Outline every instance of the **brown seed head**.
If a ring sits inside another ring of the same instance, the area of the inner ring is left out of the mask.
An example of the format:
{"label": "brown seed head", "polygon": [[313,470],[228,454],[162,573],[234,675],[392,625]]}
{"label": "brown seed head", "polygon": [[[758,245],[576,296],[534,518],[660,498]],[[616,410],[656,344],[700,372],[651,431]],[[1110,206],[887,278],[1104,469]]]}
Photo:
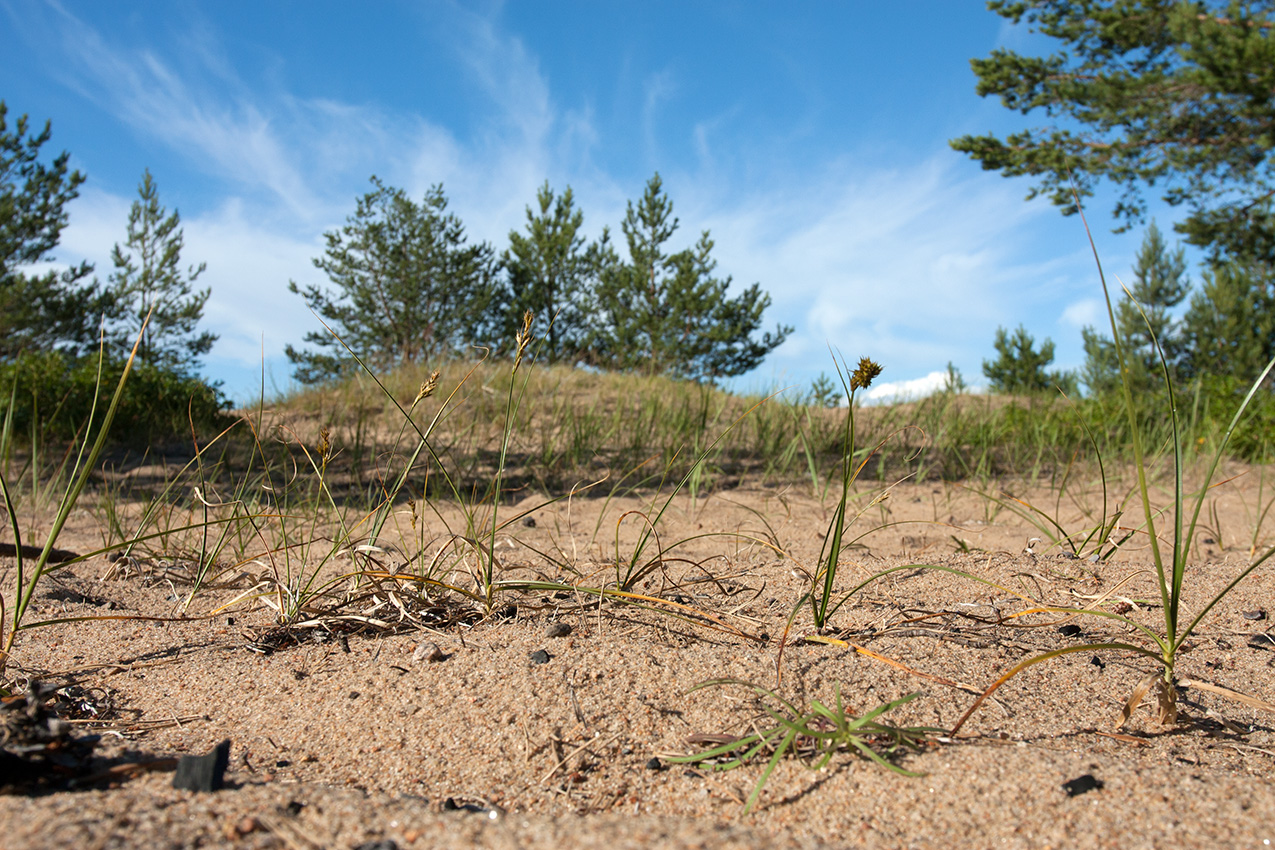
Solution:
{"label": "brown seed head", "polygon": [[413,405],[433,394],[437,387],[440,375],[440,370],[434,370],[426,382],[422,383],[414,400]]}
{"label": "brown seed head", "polygon": [[516,342],[517,346],[513,370],[517,370],[523,358],[525,351],[534,340],[534,336],[531,329],[534,319],[534,314],[529,308],[524,314],[521,327],[516,336]]}
{"label": "brown seed head", "polygon": [[331,451],[330,432],[328,426],[323,426],[320,432],[317,450],[322,464],[326,465],[331,455]]}
{"label": "brown seed head", "polygon": [[867,357],[861,357],[857,368],[850,374],[850,387],[851,391],[868,388],[874,379],[883,371],[883,367]]}

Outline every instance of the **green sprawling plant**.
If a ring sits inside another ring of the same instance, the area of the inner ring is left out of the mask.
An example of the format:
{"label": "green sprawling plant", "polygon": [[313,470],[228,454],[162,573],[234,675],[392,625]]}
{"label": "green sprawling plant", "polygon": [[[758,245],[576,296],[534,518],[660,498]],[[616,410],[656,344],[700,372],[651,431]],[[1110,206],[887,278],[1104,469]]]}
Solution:
{"label": "green sprawling plant", "polygon": [[877,707],[858,717],[846,711],[838,684],[831,708],[818,700],[812,700],[810,710],[804,711],[768,689],[740,680],[727,678],[707,681],[696,685],[691,691],[713,686],[737,685],[752,689],[758,696],[780,702],[783,708],[763,707],[773,724],[751,724],[755,731],[743,736],[695,736],[695,741],[717,745],[693,754],[667,754],[663,756],[670,763],[693,764],[707,769],[726,771],[744,766],[759,756],[769,755],[769,759],[745,805],[745,814],[752,810],[769,778],[781,760],[789,753],[804,758],[812,770],[822,769],[836,753],[845,750],[853,751],[890,770],[905,776],[918,776],[888,759],[906,749],[919,749],[930,734],[943,731],[927,727],[899,727],[877,720],[880,716],[916,698],[919,694],[913,693]]}

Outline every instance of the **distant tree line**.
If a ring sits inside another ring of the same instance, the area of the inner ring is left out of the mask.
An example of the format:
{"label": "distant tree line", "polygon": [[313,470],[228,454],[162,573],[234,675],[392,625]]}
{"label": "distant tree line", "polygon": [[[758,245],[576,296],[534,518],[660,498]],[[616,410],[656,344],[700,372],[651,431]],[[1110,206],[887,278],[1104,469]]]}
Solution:
{"label": "distant tree line", "polygon": [[538,318],[541,357],[545,362],[576,364],[605,370],[639,372],[710,382],[751,371],[792,332],[784,325],[762,333],[763,315],[772,299],[755,283],[731,295],[731,277],[718,277],[708,230],[693,245],[677,250],[670,244],[680,226],[659,174],[654,175],[637,203],[630,202],[621,226],[625,256],[621,256],[606,227],[595,241],[586,240],[583,215],[570,188],[557,195],[545,182],[526,211],[525,229],[509,233],[509,246],[499,255],[490,244],[469,242],[460,218],[448,211],[442,186],[430,188],[419,203],[376,178],[342,228],[327,233],[325,254],[312,261],[327,283],[288,284],[328,327],[306,335],[307,348],[286,348],[299,382],[310,383],[341,376],[355,366],[354,354],[375,370],[450,355],[478,346],[498,355],[510,352],[520,318],[530,309]]}

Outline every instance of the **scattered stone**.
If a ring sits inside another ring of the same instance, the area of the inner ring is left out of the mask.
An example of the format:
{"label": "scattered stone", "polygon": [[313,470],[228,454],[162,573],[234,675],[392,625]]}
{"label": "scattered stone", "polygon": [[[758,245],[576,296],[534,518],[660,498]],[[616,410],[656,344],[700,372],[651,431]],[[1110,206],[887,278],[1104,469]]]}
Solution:
{"label": "scattered stone", "polygon": [[559,638],[568,636],[572,633],[573,628],[570,624],[563,622],[556,622],[549,625],[546,631],[547,638]]}
{"label": "scattered stone", "polygon": [[390,839],[383,839],[379,840],[365,842],[356,846],[353,850],[398,850],[398,846],[394,840]]}
{"label": "scattered stone", "polygon": [[1247,620],[1254,621],[1265,620],[1267,615],[1264,609],[1255,609],[1257,610],[1243,612],[1242,617]]}
{"label": "scattered stone", "polygon": [[541,649],[530,653],[529,660],[531,665],[541,665],[546,664],[550,661],[551,657],[547,651]]}
{"label": "scattered stone", "polygon": [[413,662],[417,663],[428,662],[440,662],[449,657],[440,649],[436,643],[430,642],[423,642],[417,648],[413,654]]}
{"label": "scattered stone", "polygon": [[536,521],[534,517],[527,516],[522,521],[522,525],[529,528],[536,528]]}
{"label": "scattered stone", "polygon": [[1096,778],[1091,774],[1086,774],[1067,781],[1061,785],[1069,797],[1075,797],[1093,790],[1102,789],[1104,785],[1103,781]]}
{"label": "scattered stone", "polygon": [[1094,655],[1091,659],[1090,663],[1095,666],[1099,668],[1099,670],[1105,669],[1105,664],[1098,655]]}
{"label": "scattered stone", "polygon": [[218,791],[224,786],[224,775],[229,763],[229,756],[231,741],[227,738],[207,754],[202,756],[183,756],[179,759],[173,781],[173,787],[177,789],[196,791]]}
{"label": "scattered stone", "polygon": [[296,800],[290,800],[284,808],[284,812],[291,817],[296,817],[304,809],[305,804]]}
{"label": "scattered stone", "polygon": [[1081,627],[1075,624],[1067,624],[1059,628],[1058,632],[1064,636],[1069,637],[1075,637],[1081,635],[1082,631]]}
{"label": "scattered stone", "polygon": [[661,771],[664,767],[660,759],[656,757],[651,757],[646,763],[645,768],[652,771]]}

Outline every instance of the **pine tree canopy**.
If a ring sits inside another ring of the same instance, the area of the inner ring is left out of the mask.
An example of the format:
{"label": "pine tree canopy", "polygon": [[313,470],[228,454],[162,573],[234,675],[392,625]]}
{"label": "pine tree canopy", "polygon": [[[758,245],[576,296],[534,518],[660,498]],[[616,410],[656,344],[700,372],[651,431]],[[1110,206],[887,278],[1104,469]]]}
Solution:
{"label": "pine tree canopy", "polygon": [[170,214],[159,202],[157,186],[148,168],[138,188],[139,197],[130,207],[125,247],[115,244],[111,258],[116,271],[111,276],[110,293],[121,324],[118,342],[123,351],[128,351],[145,323],[146,329],[137,348],[140,361],[185,374],[193,374],[197,368],[197,358],[210,350],[218,336],[209,332],[195,332],[211,289],[195,291],[191,287],[207,267],[204,263],[181,270],[180,263],[185,238],[176,209]]}
{"label": "pine tree canopy", "polygon": [[384,370],[487,342],[499,334],[504,322],[496,302],[495,263],[492,249],[485,243],[468,245],[461,220],[446,212],[447,200],[440,185],[429,190],[418,205],[403,190],[385,186],[373,176],[373,189],[358,200],[356,210],[342,229],[325,233],[325,256],[312,260],[315,267],[326,274],[333,288],[311,285],[302,290],[294,281],[288,285],[341,339],[326,331],[308,333],[305,338],[316,349],[300,351],[288,345],[285,352],[297,366],[296,379],[307,383],[341,375],[354,363],[350,351],[374,369]]}
{"label": "pine tree canopy", "polygon": [[22,271],[24,266],[50,260],[68,220],[66,205],[76,197],[85,176],[68,168],[69,154],[64,151],[48,163],[40,161],[41,149],[51,138],[51,126],[47,121],[40,134],[29,133],[29,121],[23,114],[9,131],[6,103],[0,100],[0,360],[13,358],[21,352],[60,349],[72,352],[92,346],[97,337],[103,301],[95,285],[82,282],[93,272],[92,264],[84,263],[61,272],[52,271],[33,276]]}
{"label": "pine tree canopy", "polygon": [[1091,195],[1100,181],[1111,181],[1121,192],[1113,213],[1122,228],[1143,221],[1147,209],[1143,190],[1154,185],[1170,205],[1184,205],[1190,212],[1176,228],[1193,244],[1208,248],[1213,256],[1248,257],[1275,264],[1275,213],[1271,203],[1275,188],[1271,152],[1275,139],[1275,54],[1273,2],[1177,2],[1173,0],[990,0],[988,8],[1010,21],[1026,25],[1060,42],[1058,52],[1039,58],[997,48],[988,58],[972,60],[980,96],[997,95],[1006,108],[1045,119],[1040,125],[1005,136],[969,135],[953,140],[951,146],[1005,176],[1030,176],[1037,182],[1028,197],[1044,194],[1067,213],[1075,212],[1072,181],[1082,196]]}

